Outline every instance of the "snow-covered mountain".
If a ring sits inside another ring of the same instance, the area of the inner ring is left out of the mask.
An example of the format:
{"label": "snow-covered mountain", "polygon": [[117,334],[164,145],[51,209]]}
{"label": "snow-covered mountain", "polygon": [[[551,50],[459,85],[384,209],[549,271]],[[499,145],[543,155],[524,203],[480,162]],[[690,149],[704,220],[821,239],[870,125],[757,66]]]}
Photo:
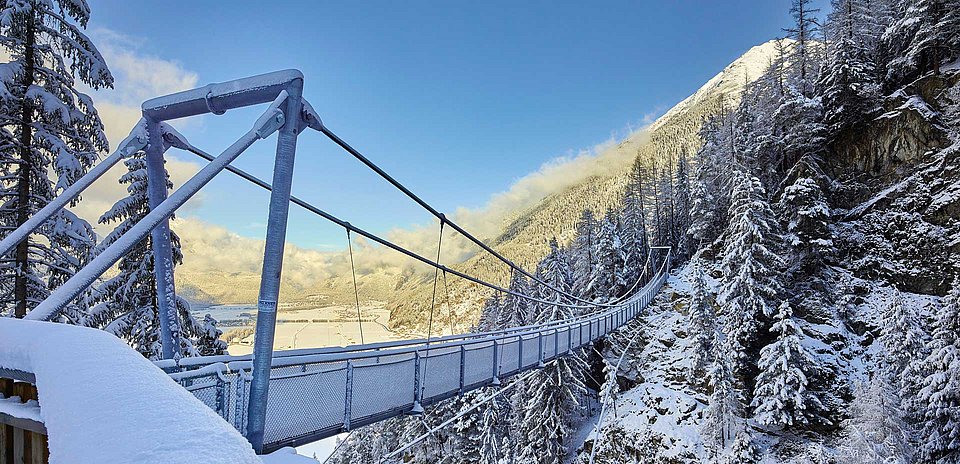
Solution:
{"label": "snow-covered mountain", "polygon": [[[631,165],[636,159],[670,164],[683,149],[692,154],[700,147],[699,131],[705,118],[736,107],[746,85],[759,77],[777,55],[779,41],[770,41],[751,48],[688,97],[669,110],[648,127],[636,131],[618,143],[596,154],[596,163],[610,163],[613,167],[580,182],[554,192],[532,206],[504,216],[500,228],[502,232],[488,241],[495,249],[530,271],[546,253],[548,239],[556,236],[562,245],[572,239],[576,220],[585,208],[600,213],[619,204]],[[413,280],[400,287],[401,291],[391,299],[392,322],[401,325],[417,325],[426,318],[425,309],[429,307],[432,273],[427,279]],[[455,320],[463,329],[477,319],[481,299],[489,293],[472,284],[450,279],[452,299],[464,302],[455,306]],[[456,268],[490,281],[505,283],[508,276],[504,266],[490,256],[479,253]]]}

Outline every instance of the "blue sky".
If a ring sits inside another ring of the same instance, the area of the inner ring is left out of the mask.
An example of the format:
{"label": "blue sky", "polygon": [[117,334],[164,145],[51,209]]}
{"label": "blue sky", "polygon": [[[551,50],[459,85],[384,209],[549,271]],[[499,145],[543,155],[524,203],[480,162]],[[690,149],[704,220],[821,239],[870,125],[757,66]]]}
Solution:
{"label": "blue sky", "polygon": [[[198,85],[287,68],[299,68],[305,75],[305,95],[332,129],[442,211],[483,206],[491,195],[508,189],[513,182],[554,158],[579,152],[648,122],[688,95],[750,47],[780,35],[789,21],[789,0],[595,2],[261,2],[89,0],[93,12],[89,27],[95,37],[109,31],[138,55],[169,61],[196,75]],[[353,223],[379,232],[428,222],[428,216],[318,134],[305,133],[298,148],[294,193]],[[252,238],[263,238],[268,195],[225,174],[206,187],[201,205],[184,213]],[[208,116],[182,129],[194,144],[216,154],[246,130],[261,110],[252,109],[221,116]],[[287,240],[304,247],[324,249],[344,247],[343,233],[294,208]],[[237,165],[270,180],[275,140],[261,141],[237,160]]]}

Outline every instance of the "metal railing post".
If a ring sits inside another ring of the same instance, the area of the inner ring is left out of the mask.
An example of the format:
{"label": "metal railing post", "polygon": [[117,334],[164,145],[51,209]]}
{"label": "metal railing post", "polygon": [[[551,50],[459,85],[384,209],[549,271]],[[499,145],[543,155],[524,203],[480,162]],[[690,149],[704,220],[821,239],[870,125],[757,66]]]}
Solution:
{"label": "metal railing post", "polygon": [[522,333],[517,335],[518,341],[518,365],[517,372],[520,373],[523,369],[523,337]]}
{"label": "metal railing post", "polygon": [[459,393],[461,396],[464,392],[465,374],[465,345],[460,345],[460,365],[459,388]]}
{"label": "metal railing post", "polygon": [[544,362],[543,343],[543,336],[542,331],[538,331],[538,368],[541,368],[545,366]]}
{"label": "metal railing post", "polygon": [[353,374],[353,366],[352,361],[348,360],[346,368],[346,377],[344,415],[344,431],[350,431],[351,427],[352,405]]}
{"label": "metal railing post", "polygon": [[559,328],[555,328],[554,331],[554,359],[559,358]]}
{"label": "metal railing post", "polygon": [[[154,261],[153,266],[157,294],[158,314],[160,326],[162,359],[178,359],[180,355],[180,338],[179,317],[175,292],[173,260],[170,240],[169,219],[165,217],[158,225],[151,230],[151,242]],[[148,141],[145,156],[148,185],[149,204],[151,211],[157,208],[167,197],[167,177],[164,165],[164,146],[159,122],[151,118],[145,118],[147,123]]]}
{"label": "metal railing post", "polygon": [[422,381],[420,373],[420,355],[419,351],[414,351],[414,400],[413,405],[409,413],[414,415],[421,414],[424,412],[423,408],[421,404],[422,392],[421,383]]}
{"label": "metal railing post", "polygon": [[301,123],[302,95],[303,79],[292,80],[287,87],[287,97],[281,108],[284,116],[284,124],[279,130],[266,236],[264,255],[259,294],[253,358],[253,376],[250,392],[247,438],[259,455],[263,449],[263,439],[276,320],[276,315],[292,183],[297,138]]}
{"label": "metal railing post", "polygon": [[493,339],[493,376],[492,380],[491,385],[495,386],[499,386],[500,382],[499,378],[500,374],[499,349],[498,339]]}

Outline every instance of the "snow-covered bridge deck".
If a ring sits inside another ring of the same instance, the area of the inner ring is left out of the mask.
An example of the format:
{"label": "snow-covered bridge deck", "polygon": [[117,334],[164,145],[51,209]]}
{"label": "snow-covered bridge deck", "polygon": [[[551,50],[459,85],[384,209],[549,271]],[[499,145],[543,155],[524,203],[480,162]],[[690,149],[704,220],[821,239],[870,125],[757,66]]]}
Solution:
{"label": "snow-covered bridge deck", "polygon": [[[595,314],[548,324],[484,333],[474,333],[433,339],[390,342],[338,348],[306,349],[275,352],[272,363],[264,440],[264,453],[286,446],[298,446],[388,418],[419,411],[421,407],[476,389],[497,384],[500,380],[538,367],[602,337],[633,319],[647,306],[662,286],[667,276],[665,261],[659,273],[632,297],[616,307]],[[215,356],[200,358],[184,358],[178,363],[168,359],[157,363],[203,402],[244,434],[252,365],[250,356]]]}

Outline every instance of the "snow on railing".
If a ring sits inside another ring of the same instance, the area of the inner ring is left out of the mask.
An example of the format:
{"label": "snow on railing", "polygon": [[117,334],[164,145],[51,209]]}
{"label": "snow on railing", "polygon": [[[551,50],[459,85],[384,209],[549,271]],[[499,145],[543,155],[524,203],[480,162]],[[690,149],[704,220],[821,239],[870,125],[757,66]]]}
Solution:
{"label": "snow on railing", "polygon": [[[260,463],[249,442],[232,427],[140,354],[112,335],[99,330],[57,323],[0,317],[0,376],[34,383],[39,397],[39,409],[32,409],[33,418],[45,427],[49,443],[49,463],[96,462],[125,463],[186,463],[205,462]],[[27,412],[24,407],[0,407],[11,416]]]}

